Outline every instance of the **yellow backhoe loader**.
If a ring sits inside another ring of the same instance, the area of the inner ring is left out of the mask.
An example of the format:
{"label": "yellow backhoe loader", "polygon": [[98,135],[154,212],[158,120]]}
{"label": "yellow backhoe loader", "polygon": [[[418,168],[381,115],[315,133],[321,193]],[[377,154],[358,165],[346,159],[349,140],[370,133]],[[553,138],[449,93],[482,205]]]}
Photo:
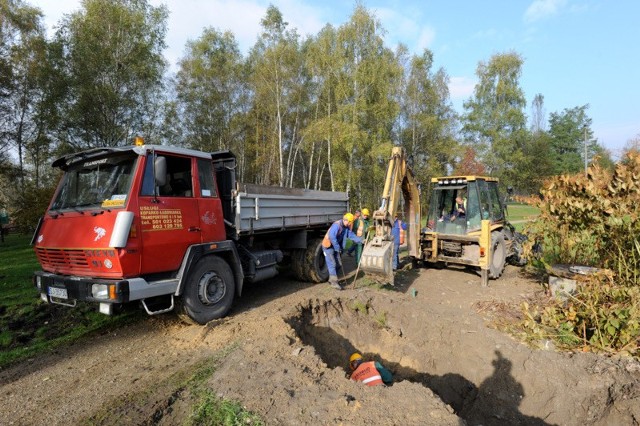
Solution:
{"label": "yellow backhoe loader", "polygon": [[498,192],[498,180],[492,177],[474,176],[433,177],[431,200],[425,229],[421,229],[420,194],[419,186],[412,171],[407,162],[407,157],[403,148],[394,146],[389,164],[380,208],[373,213],[372,223],[375,227],[375,235],[372,241],[365,245],[360,266],[367,275],[393,285],[393,239],[391,231],[394,217],[400,207],[400,194],[404,199],[404,217],[407,223],[407,248],[410,259],[416,263],[460,264],[479,268],[483,285],[488,285],[488,279],[497,279],[503,272],[506,260],[519,266],[523,264],[521,244],[525,237],[515,232],[513,226],[506,220],[505,209]]}

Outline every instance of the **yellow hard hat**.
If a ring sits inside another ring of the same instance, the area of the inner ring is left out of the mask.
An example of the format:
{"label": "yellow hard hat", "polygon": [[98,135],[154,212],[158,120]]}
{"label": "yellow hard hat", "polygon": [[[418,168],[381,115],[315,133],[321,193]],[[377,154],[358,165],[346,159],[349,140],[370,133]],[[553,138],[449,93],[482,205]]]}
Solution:
{"label": "yellow hard hat", "polygon": [[351,213],[346,213],[343,217],[343,219],[347,220],[350,223],[352,223],[354,219],[354,215]]}
{"label": "yellow hard hat", "polygon": [[362,209],[362,215],[365,216],[369,216],[370,213],[368,209],[367,208],[363,208],[365,209]]}
{"label": "yellow hard hat", "polygon": [[355,370],[362,360],[362,355],[356,352],[350,356],[349,363],[350,367],[354,370]]}

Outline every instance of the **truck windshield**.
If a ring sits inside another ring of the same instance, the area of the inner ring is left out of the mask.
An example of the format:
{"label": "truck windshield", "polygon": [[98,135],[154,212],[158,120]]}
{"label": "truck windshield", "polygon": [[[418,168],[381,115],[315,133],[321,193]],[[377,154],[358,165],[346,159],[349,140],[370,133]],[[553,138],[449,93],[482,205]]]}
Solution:
{"label": "truck windshield", "polygon": [[131,185],[134,167],[138,156],[129,154],[89,160],[71,165],[64,175],[60,184],[60,188],[51,207],[52,210],[77,209],[101,207],[105,208],[124,207]]}

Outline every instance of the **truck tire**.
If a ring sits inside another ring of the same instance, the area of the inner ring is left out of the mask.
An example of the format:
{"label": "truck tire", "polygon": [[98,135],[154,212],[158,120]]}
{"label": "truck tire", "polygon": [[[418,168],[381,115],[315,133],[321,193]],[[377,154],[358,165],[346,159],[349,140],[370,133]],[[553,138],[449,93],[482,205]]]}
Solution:
{"label": "truck tire", "polygon": [[506,246],[504,236],[501,232],[493,232],[491,236],[491,249],[492,251],[491,262],[489,270],[489,279],[495,279],[499,278],[502,274],[504,270],[506,261]]}
{"label": "truck tire", "polygon": [[304,260],[304,266],[306,269],[306,277],[310,282],[318,283],[327,281],[329,277],[329,273],[328,269],[322,248],[322,238],[317,238],[310,241],[305,251]]}
{"label": "truck tire", "polygon": [[306,272],[308,268],[306,265],[305,260],[306,249],[297,249],[291,251],[291,268],[296,278],[301,281],[309,281],[309,277],[308,277]]}
{"label": "truck tire", "polygon": [[208,256],[199,260],[189,274],[179,305],[178,313],[184,321],[203,325],[212,320],[225,316],[231,308],[234,299],[235,289],[235,283],[231,269],[227,262],[218,256]]}

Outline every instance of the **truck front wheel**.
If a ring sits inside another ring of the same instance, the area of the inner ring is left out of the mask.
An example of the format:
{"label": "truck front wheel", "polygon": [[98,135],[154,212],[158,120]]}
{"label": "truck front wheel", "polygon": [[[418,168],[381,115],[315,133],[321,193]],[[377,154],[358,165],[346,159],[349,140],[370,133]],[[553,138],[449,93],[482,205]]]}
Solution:
{"label": "truck front wheel", "polygon": [[232,306],[235,290],[233,275],[230,267],[222,258],[215,256],[209,256],[199,260],[189,275],[183,292],[179,310],[180,317],[186,321],[203,325],[212,320],[220,318],[226,315]]}

